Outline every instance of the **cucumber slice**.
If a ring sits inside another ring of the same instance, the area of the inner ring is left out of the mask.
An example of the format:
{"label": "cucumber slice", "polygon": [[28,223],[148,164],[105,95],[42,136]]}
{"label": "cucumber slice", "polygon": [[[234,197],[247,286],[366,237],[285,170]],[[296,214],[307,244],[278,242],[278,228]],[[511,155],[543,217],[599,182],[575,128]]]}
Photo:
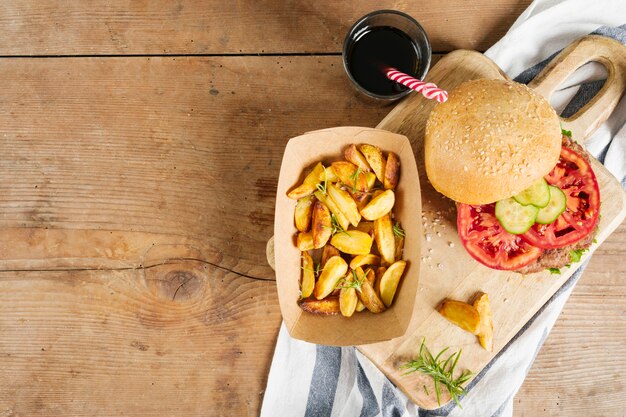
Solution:
{"label": "cucumber slice", "polygon": [[548,184],[542,177],[541,179],[529,187],[513,197],[517,202],[525,206],[531,204],[537,207],[542,208],[547,206],[549,202],[550,198],[550,194],[548,188]]}
{"label": "cucumber slice", "polygon": [[512,234],[521,234],[526,232],[535,222],[539,209],[535,206],[531,204],[525,206],[519,203],[514,198],[508,198],[503,200],[498,201],[495,206],[495,216],[506,231]]}
{"label": "cucumber slice", "polygon": [[565,211],[567,199],[565,193],[557,187],[549,186],[550,200],[546,207],[540,209],[537,215],[536,222],[542,224],[549,224],[553,222]]}

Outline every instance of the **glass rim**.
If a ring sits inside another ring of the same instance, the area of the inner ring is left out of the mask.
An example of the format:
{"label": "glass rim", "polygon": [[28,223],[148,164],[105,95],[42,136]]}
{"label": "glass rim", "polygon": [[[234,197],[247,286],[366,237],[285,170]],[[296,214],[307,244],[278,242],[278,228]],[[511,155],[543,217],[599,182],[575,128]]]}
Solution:
{"label": "glass rim", "polygon": [[397,15],[408,20],[411,24],[415,26],[419,33],[424,39],[426,48],[423,51],[418,44],[416,47],[426,54],[424,69],[422,74],[415,74],[416,78],[422,79],[427,73],[430,67],[432,52],[430,40],[425,30],[415,18],[401,11],[389,9],[382,9],[368,13],[357,20],[349,29],[343,43],[342,54],[342,60],[344,69],[350,80],[357,90],[366,95],[381,100],[396,100],[409,94],[412,90],[408,88],[400,92],[393,95],[380,95],[369,91],[362,87],[353,77],[349,68],[347,57],[348,47],[353,43],[352,39],[356,29],[369,19],[375,16],[385,14]]}

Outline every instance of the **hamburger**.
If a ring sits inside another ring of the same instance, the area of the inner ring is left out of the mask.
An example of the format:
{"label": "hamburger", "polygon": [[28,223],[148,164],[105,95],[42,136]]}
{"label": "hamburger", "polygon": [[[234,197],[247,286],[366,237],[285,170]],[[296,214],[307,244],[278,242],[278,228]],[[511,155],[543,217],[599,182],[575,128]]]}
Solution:
{"label": "hamburger", "polygon": [[457,203],[457,229],[464,247],[473,258],[490,268],[528,273],[549,269],[554,271],[580,259],[580,254],[590,246],[596,233],[600,204],[599,188],[586,151],[571,138],[571,133],[562,130],[559,117],[546,99],[523,84],[502,80],[474,80],[463,83],[450,93],[447,102],[437,105],[430,115],[426,125],[424,146],[426,174],[434,188]]}

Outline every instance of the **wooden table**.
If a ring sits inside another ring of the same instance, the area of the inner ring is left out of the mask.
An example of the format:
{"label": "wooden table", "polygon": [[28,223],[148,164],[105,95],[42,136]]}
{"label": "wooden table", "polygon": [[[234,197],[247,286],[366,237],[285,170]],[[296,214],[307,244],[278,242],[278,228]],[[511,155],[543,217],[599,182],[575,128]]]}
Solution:
{"label": "wooden table", "polygon": [[[436,59],[457,47],[484,50],[501,37],[530,1],[523,0],[424,2],[313,2],[243,1],[114,1],[70,2],[49,0],[0,5],[0,72],[3,81],[0,93],[0,336],[0,416],[169,415],[191,416],[258,415],[280,320],[273,272],[265,263],[265,241],[272,235],[276,180],[286,140],[305,131],[341,125],[375,126],[392,107],[371,104],[351,88],[341,66],[340,45],[351,22],[377,7],[401,9],[418,18],[431,36]],[[626,228],[625,224],[597,251],[540,354],[515,402],[515,416],[592,414],[618,416],[626,403],[621,375],[626,371],[624,337]]]}

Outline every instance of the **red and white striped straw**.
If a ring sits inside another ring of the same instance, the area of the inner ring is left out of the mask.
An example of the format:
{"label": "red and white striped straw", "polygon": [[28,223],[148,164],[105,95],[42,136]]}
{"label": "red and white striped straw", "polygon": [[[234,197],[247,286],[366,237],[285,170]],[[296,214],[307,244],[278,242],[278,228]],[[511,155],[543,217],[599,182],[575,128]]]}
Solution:
{"label": "red and white striped straw", "polygon": [[399,83],[411,89],[421,93],[425,97],[429,99],[434,99],[441,103],[446,101],[448,98],[448,93],[444,90],[431,83],[426,83],[421,81],[395,69],[396,68],[389,68],[385,70],[386,77],[391,80]]}

